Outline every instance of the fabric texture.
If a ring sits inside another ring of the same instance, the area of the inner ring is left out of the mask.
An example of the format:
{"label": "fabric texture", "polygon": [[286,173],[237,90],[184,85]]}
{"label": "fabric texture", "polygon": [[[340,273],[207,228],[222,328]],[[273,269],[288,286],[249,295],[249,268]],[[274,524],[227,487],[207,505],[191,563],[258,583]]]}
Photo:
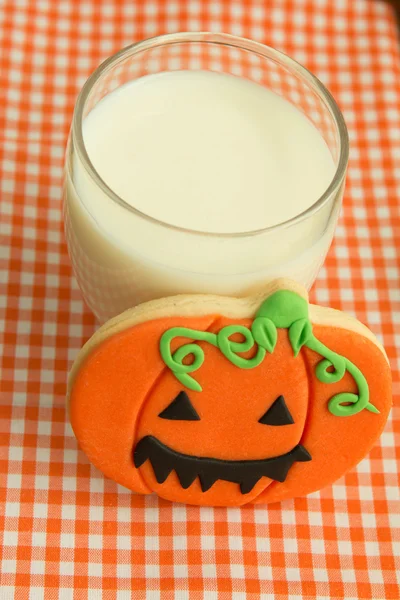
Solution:
{"label": "fabric texture", "polygon": [[362,463],[333,485],[309,496],[280,504],[232,509],[191,507],[135,495],[101,476],[78,448],[65,414],[66,375],[79,348],[95,329],[94,317],[84,305],[71,271],[62,225],[62,181],[64,152],[75,99],[87,76],[104,58],[131,42],[161,33],[188,30],[224,31],[264,42],[288,53],[316,73],[334,94],[345,115],[351,139],[351,157],[343,210],[332,249],[311,293],[313,301],[345,310],[363,320],[385,345],[393,371],[395,402],[399,403],[400,335],[400,54],[394,9],[381,0],[230,0],[112,1],[78,0],[3,0],[0,6],[0,174],[1,280],[0,306],[1,380],[0,415],[0,600],[169,599],[180,600],[307,599],[399,599],[400,593],[400,408],[394,408],[382,438]]}

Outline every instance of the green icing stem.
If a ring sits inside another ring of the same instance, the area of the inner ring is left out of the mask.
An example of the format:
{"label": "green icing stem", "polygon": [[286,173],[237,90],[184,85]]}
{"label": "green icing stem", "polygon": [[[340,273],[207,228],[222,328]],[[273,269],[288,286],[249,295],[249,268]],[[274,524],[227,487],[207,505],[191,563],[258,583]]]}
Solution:
{"label": "green icing stem", "polygon": [[[180,327],[171,328],[162,335],[160,342],[160,351],[164,362],[171,370],[179,381],[188,388],[194,391],[202,391],[202,387],[189,373],[198,370],[204,362],[204,351],[197,343],[190,343],[183,345],[172,354],[171,349],[171,341],[177,337],[183,337],[198,341],[205,341],[219,348],[222,353],[231,363],[240,368],[250,369],[260,365],[266,355],[266,349],[259,345],[254,357],[247,359],[236,354],[246,352],[254,347],[256,342],[250,329],[241,325],[230,325],[221,329],[217,334]],[[244,341],[236,342],[230,340],[230,336],[237,333],[244,336]],[[183,364],[183,360],[190,355],[194,358],[190,365]],[[267,329],[272,325],[266,325],[263,329]]]}
{"label": "green icing stem", "polygon": [[[205,358],[203,348],[194,342],[206,342],[218,348],[231,363],[242,369],[251,369],[260,365],[268,352],[273,354],[277,341],[277,328],[288,328],[289,338],[295,357],[304,346],[324,357],[316,366],[315,372],[319,382],[328,384],[340,382],[347,371],[353,377],[358,389],[358,394],[346,392],[337,394],[329,400],[328,409],[333,415],[342,417],[354,415],[365,409],[373,413],[380,412],[369,400],[369,387],[364,375],[351,361],[328,348],[314,336],[308,314],[308,302],[303,298],[290,290],[279,290],[269,297],[262,304],[250,328],[238,324],[234,324],[224,327],[217,334],[181,327],[175,327],[168,330],[162,335],[160,342],[160,352],[164,362],[184,386],[194,391],[202,391],[202,386],[189,374],[200,368]],[[172,340],[181,337],[193,340],[193,342],[184,344],[172,354],[171,347]],[[238,354],[251,350],[254,346],[258,346],[255,355],[248,359]],[[240,333],[244,339],[239,342],[231,341],[230,336]],[[187,356],[192,356],[192,363],[186,366],[183,362]]]}
{"label": "green icing stem", "polygon": [[[171,370],[179,381],[186,387],[195,391],[202,391],[200,384],[188,374],[200,368],[204,361],[204,351],[198,344],[192,343],[186,344],[177,349],[172,355],[171,350],[171,341],[177,337],[183,337],[192,339],[196,341],[205,341],[217,347],[217,338],[216,334],[180,327],[175,327],[166,331],[162,336],[160,342],[160,351],[164,362]],[[183,364],[183,360],[191,354],[193,358],[192,364],[188,365]]]}
{"label": "green icing stem", "polygon": [[[369,411],[375,413],[379,413],[379,411],[373,404],[369,402],[369,389],[368,384],[364,376],[358,368],[349,360],[332,351],[323,344],[313,335],[311,336],[304,345],[324,357],[324,360],[320,361],[316,368],[316,375],[319,381],[323,383],[334,383],[340,381],[348,371],[353,378],[358,388],[358,395],[353,393],[347,392],[339,393],[332,397],[329,401],[328,407],[331,413],[336,416],[350,416],[359,413],[365,408]],[[334,371],[327,371],[333,367]]]}

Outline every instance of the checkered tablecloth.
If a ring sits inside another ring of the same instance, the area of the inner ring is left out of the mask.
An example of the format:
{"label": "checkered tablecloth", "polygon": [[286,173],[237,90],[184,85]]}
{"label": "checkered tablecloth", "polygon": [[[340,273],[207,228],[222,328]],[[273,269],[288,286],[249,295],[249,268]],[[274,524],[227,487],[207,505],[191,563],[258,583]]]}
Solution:
{"label": "checkered tablecloth", "polygon": [[395,408],[379,443],[357,469],[319,493],[277,505],[224,509],[174,505],[156,498],[137,496],[101,476],[78,448],[65,415],[66,374],[79,348],[96,327],[72,276],[63,233],[61,191],[64,149],[75,98],[87,75],[108,55],[140,38],[181,30],[222,30],[270,44],[290,54],[315,72],[334,94],[344,112],[351,138],[351,160],[343,213],[330,254],[312,292],[312,299],[357,314],[385,344],[393,369],[395,398],[399,403],[400,328],[400,55],[394,11],[381,0],[208,0],[126,0],[0,0],[0,167],[1,283],[0,305],[1,381],[0,418],[0,600],[100,600],[172,600],[315,599],[400,599],[400,408]]}

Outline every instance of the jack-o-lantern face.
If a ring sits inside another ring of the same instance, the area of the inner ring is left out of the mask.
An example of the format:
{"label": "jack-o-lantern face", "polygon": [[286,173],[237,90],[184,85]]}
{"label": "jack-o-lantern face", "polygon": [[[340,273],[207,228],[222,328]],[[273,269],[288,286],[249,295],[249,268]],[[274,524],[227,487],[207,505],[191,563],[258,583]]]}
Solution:
{"label": "jack-o-lantern face", "polygon": [[[96,345],[79,367],[70,394],[71,421],[82,447],[96,465],[115,480],[140,493],[154,492],[167,499],[195,504],[218,505],[239,505],[250,502],[273,501],[313,491],[334,480],[359,461],[368,450],[384,425],[390,406],[390,373],[383,352],[374,342],[350,329],[321,325],[298,324],[300,319],[277,317],[277,327],[269,317],[261,315],[262,321],[221,317],[171,317],[150,320],[128,327]],[[169,346],[159,345],[164,336]],[[198,347],[193,356],[193,339]],[[372,369],[375,364],[373,375],[365,377]]]}
{"label": "jack-o-lantern face", "polygon": [[[283,332],[275,352],[256,369],[243,372],[239,381],[236,367],[227,361],[217,348],[202,346],[205,353],[205,361],[197,376],[203,392],[182,389],[181,383],[167,370],[155,385],[139,419],[137,434],[138,442],[134,449],[134,459],[149,487],[158,493],[178,501],[194,502],[200,494],[212,505],[223,501],[242,504],[244,493],[247,501],[261,492],[274,480],[283,482],[295,461],[311,460],[308,452],[300,443],[306,419],[309,392],[306,369],[301,357],[294,357],[289,343]],[[281,368],[284,360],[288,367],[287,377],[282,378]]]}

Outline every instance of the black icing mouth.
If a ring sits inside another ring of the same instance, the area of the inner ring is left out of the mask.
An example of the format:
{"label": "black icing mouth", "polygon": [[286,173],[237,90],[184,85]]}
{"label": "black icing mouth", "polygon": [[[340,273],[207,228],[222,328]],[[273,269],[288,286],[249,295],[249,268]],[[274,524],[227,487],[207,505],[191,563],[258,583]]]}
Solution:
{"label": "black icing mouth", "polygon": [[139,441],[134,451],[133,456],[134,465],[137,469],[149,459],[152,466],[156,480],[160,484],[164,483],[171,471],[175,470],[183,490],[188,488],[198,476],[203,493],[209,490],[218,479],[239,484],[242,494],[248,494],[263,476],[279,482],[284,482],[291,467],[296,462],[306,462],[312,459],[308,451],[301,445],[297,445],[287,453],[276,457],[258,460],[231,461],[204,457],[199,457],[183,454],[172,449],[165,445],[153,436],[146,436]]}

